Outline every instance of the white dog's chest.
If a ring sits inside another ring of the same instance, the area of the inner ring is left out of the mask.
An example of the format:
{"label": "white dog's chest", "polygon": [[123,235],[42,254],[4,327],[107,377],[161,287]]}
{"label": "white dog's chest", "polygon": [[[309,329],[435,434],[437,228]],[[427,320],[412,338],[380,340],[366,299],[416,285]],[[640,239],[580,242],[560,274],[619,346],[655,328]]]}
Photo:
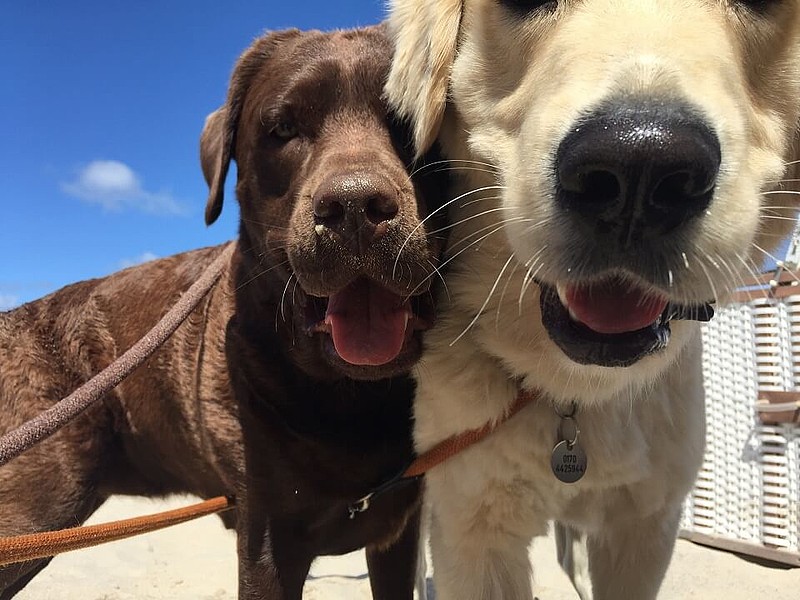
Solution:
{"label": "white dog's chest", "polygon": [[[590,415],[575,415],[580,432],[577,441],[586,456],[585,473],[576,483],[565,483],[559,480],[553,470],[554,465],[570,472],[571,461],[553,460],[554,449],[562,437],[573,435],[574,427],[564,427],[563,436],[558,434],[560,419],[549,406],[530,406],[501,426],[492,436],[453,461],[452,469],[458,472],[467,490],[484,487],[483,495],[497,495],[496,502],[516,504],[521,512],[530,511],[532,520],[557,519],[581,524],[583,528],[593,528],[602,522],[605,506],[616,489],[622,489],[648,478],[654,468],[644,434],[636,422],[612,432],[599,430],[605,423],[594,424]],[[447,476],[452,484],[454,477]],[[614,498],[618,507],[620,499]]]}

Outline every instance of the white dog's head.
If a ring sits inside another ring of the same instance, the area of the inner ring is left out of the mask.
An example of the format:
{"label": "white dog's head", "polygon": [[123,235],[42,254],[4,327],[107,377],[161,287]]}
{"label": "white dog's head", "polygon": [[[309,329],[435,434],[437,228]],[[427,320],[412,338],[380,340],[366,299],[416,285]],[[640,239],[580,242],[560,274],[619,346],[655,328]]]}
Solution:
{"label": "white dog's head", "polygon": [[396,43],[396,55],[386,90],[391,103],[413,123],[419,152],[436,140],[444,115],[450,110],[456,127],[440,139],[451,159],[457,148],[468,147],[472,158],[490,163],[497,169],[509,247],[540,286],[542,321],[550,336],[572,363],[626,367],[663,348],[669,335],[669,315],[694,316],[743,281],[793,227],[792,162],[797,158],[797,126],[800,113],[800,0],[394,0],[390,20]]}

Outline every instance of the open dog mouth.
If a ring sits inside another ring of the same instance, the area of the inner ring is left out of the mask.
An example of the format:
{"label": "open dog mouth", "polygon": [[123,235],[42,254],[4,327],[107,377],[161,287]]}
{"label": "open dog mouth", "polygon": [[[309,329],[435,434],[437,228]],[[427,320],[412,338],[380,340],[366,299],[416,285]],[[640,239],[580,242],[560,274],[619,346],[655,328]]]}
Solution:
{"label": "open dog mouth", "polygon": [[689,306],[671,303],[666,296],[632,280],[616,275],[610,275],[601,279],[582,283],[559,283],[554,286],[537,281],[541,289],[540,302],[543,324],[551,338],[571,360],[577,363],[613,367],[630,366],[646,356],[663,350],[668,344],[670,336],[670,321],[674,319],[689,319],[707,321],[714,315],[710,305]]}
{"label": "open dog mouth", "polygon": [[306,307],[307,325],[310,333],[324,333],[330,336],[336,354],[348,364],[363,366],[381,366],[396,360],[403,352],[415,332],[430,328],[433,315],[433,305],[428,294],[409,298],[395,293],[366,277],[361,277],[327,297],[310,297]]}

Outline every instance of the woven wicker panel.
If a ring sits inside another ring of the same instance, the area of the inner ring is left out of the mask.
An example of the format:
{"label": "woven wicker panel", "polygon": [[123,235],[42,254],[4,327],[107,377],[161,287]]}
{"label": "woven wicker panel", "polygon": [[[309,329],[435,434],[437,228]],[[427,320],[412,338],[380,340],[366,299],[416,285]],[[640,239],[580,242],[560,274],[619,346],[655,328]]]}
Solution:
{"label": "woven wicker panel", "polygon": [[756,417],[755,404],[759,390],[800,390],[800,296],[792,296],[779,300],[761,299],[724,308],[703,329],[703,364],[706,392],[707,442],[704,460],[695,488],[687,497],[681,527],[689,531],[796,552],[800,550],[800,428],[796,425],[765,425]]}

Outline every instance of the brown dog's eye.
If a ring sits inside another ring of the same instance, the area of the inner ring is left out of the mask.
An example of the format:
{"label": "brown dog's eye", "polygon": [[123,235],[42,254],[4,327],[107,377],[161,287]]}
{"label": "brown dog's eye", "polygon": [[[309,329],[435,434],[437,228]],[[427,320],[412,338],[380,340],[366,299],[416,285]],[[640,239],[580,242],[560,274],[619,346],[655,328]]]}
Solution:
{"label": "brown dog's eye", "polygon": [[283,121],[277,124],[270,132],[272,135],[282,140],[288,140],[297,137],[298,131],[295,125],[289,122]]}

